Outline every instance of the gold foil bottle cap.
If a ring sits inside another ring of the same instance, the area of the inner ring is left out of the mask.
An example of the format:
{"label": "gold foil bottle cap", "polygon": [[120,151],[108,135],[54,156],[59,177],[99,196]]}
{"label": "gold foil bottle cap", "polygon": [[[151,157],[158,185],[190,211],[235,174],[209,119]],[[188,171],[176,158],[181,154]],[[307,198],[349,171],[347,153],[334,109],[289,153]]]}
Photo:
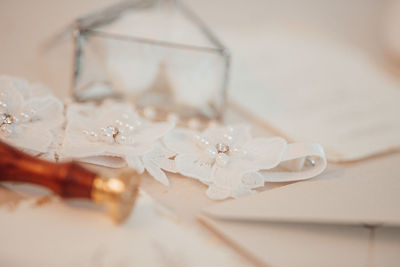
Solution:
{"label": "gold foil bottle cap", "polygon": [[137,197],[140,183],[140,177],[135,171],[128,171],[120,174],[114,177],[109,177],[99,176],[94,179],[92,188],[91,197],[96,203],[105,204],[107,209],[107,212],[116,223],[120,223],[127,219],[131,213]]}

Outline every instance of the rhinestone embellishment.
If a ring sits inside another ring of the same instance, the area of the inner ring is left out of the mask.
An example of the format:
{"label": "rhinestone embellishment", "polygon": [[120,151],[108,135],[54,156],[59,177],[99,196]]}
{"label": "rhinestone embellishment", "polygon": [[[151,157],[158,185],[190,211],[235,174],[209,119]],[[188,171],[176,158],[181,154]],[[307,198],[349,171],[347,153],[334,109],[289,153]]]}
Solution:
{"label": "rhinestone embellishment", "polygon": [[12,124],[14,121],[14,117],[9,114],[4,114],[3,116],[3,120],[2,124]]}
{"label": "rhinestone embellishment", "polygon": [[0,115],[0,135],[7,137],[11,135],[13,131],[13,127],[12,125],[15,121],[16,123],[16,118],[9,114],[5,113]]}
{"label": "rhinestone embellishment", "polygon": [[220,153],[225,153],[229,152],[229,146],[223,143],[217,143],[219,144],[215,144],[217,145],[215,146],[219,154]]}
{"label": "rhinestone embellishment", "polygon": [[[111,144],[131,144],[131,145],[135,143],[134,136],[134,132],[141,126],[142,122],[138,120],[132,123],[126,123],[120,120],[116,120],[115,123],[94,131],[83,130],[83,132],[90,140],[95,142],[100,141],[105,142]],[[122,116],[126,119],[127,116]]]}

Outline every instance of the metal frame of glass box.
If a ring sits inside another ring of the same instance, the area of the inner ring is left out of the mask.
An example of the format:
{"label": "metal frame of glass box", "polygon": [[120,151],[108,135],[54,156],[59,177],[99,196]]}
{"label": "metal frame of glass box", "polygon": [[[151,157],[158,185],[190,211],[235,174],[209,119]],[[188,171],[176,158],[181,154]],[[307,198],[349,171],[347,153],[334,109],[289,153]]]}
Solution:
{"label": "metal frame of glass box", "polygon": [[200,46],[163,41],[123,35],[113,34],[96,30],[95,28],[105,24],[111,23],[118,18],[122,13],[128,9],[137,9],[149,7],[154,2],[160,0],[129,0],[87,15],[76,20],[73,31],[74,49],[74,65],[72,89],[72,94],[75,100],[82,101],[77,90],[77,82],[81,74],[81,70],[83,62],[81,62],[84,51],[83,43],[86,36],[90,35],[101,36],[111,38],[130,40],[131,41],[167,47],[171,47],[202,51],[209,53],[217,53],[223,57],[225,70],[223,74],[223,81],[221,91],[221,96],[222,102],[216,113],[215,119],[221,119],[224,108],[226,104],[226,94],[228,86],[230,65],[230,52],[201,20],[196,14],[179,1],[175,0],[163,0],[172,2],[192,23],[194,23],[215,47]]}

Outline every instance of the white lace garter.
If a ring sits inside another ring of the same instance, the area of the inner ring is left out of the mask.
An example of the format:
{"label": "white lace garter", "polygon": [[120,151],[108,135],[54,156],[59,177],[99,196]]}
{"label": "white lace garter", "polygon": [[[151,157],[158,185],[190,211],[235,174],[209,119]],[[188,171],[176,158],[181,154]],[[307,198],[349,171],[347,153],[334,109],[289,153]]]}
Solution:
{"label": "white lace garter", "polygon": [[0,139],[25,151],[35,155],[39,155],[47,157],[52,157],[49,152],[54,152],[55,141],[58,134],[64,121],[63,104],[52,94],[48,88],[38,84],[29,84],[26,80],[8,76],[0,76]]}
{"label": "white lace garter", "polygon": [[164,186],[169,184],[165,171],[179,173],[187,177],[194,178],[209,186],[206,195],[213,199],[222,199],[250,194],[254,192],[254,188],[263,187],[265,182],[284,182],[308,179],[317,176],[325,169],[327,164],[323,148],[317,143],[297,143],[289,144],[281,137],[265,138],[252,138],[249,125],[212,126],[202,132],[181,128],[176,128],[173,122],[153,122],[141,117],[130,104],[107,101],[99,105],[91,103],[72,103],[66,106],[66,111],[60,101],[51,94],[49,90],[37,85],[29,84],[24,80],[3,76],[0,79],[0,138],[5,141],[37,155],[56,155],[61,159],[71,159],[116,168],[127,166],[135,169],[140,173],[146,171]]}

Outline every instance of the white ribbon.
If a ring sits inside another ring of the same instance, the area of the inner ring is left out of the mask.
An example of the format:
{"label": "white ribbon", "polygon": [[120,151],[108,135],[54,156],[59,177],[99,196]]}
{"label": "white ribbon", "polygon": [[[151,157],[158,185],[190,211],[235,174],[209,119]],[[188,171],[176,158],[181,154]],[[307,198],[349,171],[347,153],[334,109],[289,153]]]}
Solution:
{"label": "white ribbon", "polygon": [[[285,172],[286,171],[280,172],[260,171],[263,176],[266,182],[286,182],[304,180],[309,179],[315,177],[323,172],[327,166],[327,162],[325,154],[323,149],[321,145],[316,143],[304,142],[306,143],[296,143],[288,144],[282,158],[280,166],[291,171]],[[312,159],[316,160],[314,164],[310,164],[308,168],[304,166],[308,159]]]}

